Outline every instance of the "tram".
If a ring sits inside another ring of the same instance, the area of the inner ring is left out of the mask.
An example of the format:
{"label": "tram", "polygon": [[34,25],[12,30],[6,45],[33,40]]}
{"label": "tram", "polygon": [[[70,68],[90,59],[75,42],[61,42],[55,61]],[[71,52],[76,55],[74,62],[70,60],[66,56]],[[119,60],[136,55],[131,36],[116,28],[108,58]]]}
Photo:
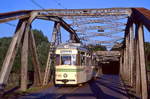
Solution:
{"label": "tram", "polygon": [[93,75],[94,65],[92,65],[93,63],[92,59],[93,59],[92,55],[89,50],[82,45],[83,44],[77,43],[66,43],[58,45],[55,51],[56,56],[55,61],[55,85],[75,85],[83,83],[88,81],[92,79]]}

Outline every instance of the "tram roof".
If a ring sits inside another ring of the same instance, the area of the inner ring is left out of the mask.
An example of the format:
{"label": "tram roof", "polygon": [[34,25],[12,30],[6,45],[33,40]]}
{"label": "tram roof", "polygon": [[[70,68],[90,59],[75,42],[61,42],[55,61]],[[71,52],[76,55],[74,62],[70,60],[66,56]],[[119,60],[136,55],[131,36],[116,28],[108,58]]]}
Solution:
{"label": "tram roof", "polygon": [[62,43],[56,47],[58,48],[56,49],[75,49],[85,51],[87,52],[88,50],[83,44],[79,43],[73,43],[67,42],[69,43]]}

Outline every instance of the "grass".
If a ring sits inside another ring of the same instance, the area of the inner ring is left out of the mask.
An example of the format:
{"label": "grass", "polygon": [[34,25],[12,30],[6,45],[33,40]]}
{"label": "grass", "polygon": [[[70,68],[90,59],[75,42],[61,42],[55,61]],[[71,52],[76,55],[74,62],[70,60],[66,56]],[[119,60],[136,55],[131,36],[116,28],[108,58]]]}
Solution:
{"label": "grass", "polygon": [[[32,86],[25,91],[20,91],[22,90],[18,89],[12,92],[4,94],[0,99],[17,99],[19,97],[30,94],[30,93],[34,93],[42,91],[54,85],[52,84],[54,83],[49,83],[48,85],[42,86]],[[9,88],[10,90],[10,85]]]}

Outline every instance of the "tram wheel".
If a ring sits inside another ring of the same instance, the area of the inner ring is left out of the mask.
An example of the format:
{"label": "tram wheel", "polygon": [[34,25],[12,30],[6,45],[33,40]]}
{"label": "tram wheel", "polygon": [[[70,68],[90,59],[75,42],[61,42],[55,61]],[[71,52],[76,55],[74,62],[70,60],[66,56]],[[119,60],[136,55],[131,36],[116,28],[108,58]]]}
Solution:
{"label": "tram wheel", "polygon": [[84,85],[81,83],[77,85],[80,87]]}

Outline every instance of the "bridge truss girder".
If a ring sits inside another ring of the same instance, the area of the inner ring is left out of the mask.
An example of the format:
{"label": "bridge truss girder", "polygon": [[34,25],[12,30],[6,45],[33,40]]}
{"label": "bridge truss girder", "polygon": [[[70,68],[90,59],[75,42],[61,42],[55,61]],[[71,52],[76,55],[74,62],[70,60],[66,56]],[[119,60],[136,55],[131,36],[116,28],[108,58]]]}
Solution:
{"label": "bridge truss girder", "polygon": [[[120,59],[120,73],[122,77],[126,82],[129,85],[133,87],[135,85],[136,90],[135,91],[137,95],[143,99],[148,99],[148,87],[146,71],[145,59],[144,46],[144,33],[143,26],[145,26],[149,31],[150,33],[150,11],[144,8],[132,8],[132,12],[131,16],[128,19],[125,31],[125,36],[123,48],[121,52],[122,52],[122,56]],[[134,75],[134,72],[136,72],[136,75]],[[135,28],[134,26],[135,23]],[[135,69],[137,70],[134,70]],[[127,70],[129,71],[126,71]]]}
{"label": "bridge truss girder", "polygon": [[[147,88],[145,61],[144,55],[143,34],[143,29],[142,25],[145,25],[150,32],[150,21],[149,10],[142,8],[108,8],[104,9],[59,9],[37,10],[26,10],[7,13],[1,13],[0,16],[0,23],[7,22],[13,20],[19,19],[18,27],[16,28],[16,32],[11,43],[4,61],[0,77],[0,85],[6,84],[9,76],[16,53],[21,41],[23,41],[22,57],[21,62],[22,60],[22,76],[23,74],[26,76],[22,77],[22,89],[25,90],[27,82],[24,80],[27,79],[27,62],[28,50],[31,49],[33,60],[34,67],[37,72],[36,74],[37,76],[37,82],[41,83],[40,70],[38,61],[37,56],[35,43],[33,34],[30,30],[32,21],[37,18],[38,19],[42,19],[56,22],[70,33],[70,39],[76,42],[81,42],[80,39],[79,35],[77,33],[82,25],[97,24],[101,23],[102,24],[110,24],[114,25],[114,27],[110,29],[114,32],[112,34],[111,31],[105,31],[105,29],[108,30],[108,25],[104,26],[102,25],[103,28],[94,28],[95,30],[99,29],[103,29],[106,34],[102,33],[101,35],[106,36],[110,33],[109,36],[112,37],[116,37],[113,35],[115,31],[121,30],[125,31],[124,40],[124,45],[121,47],[123,48],[120,60],[120,64],[121,68],[120,69],[120,73],[123,78],[128,78],[128,84],[132,86],[134,82],[132,72],[133,74],[133,61],[135,58],[136,62],[136,66],[137,73],[136,78],[136,91],[137,93],[141,93],[142,98],[146,99],[148,95]],[[118,27],[118,24],[122,24],[121,21],[116,21],[119,20],[126,19],[127,17],[129,22],[125,23],[126,27],[125,29],[120,29],[123,27]],[[93,33],[96,31],[92,31],[91,32],[92,28],[87,29],[87,28],[83,29],[82,34],[86,34],[83,40],[90,35],[86,35],[89,33]],[[91,42],[104,43],[112,43],[117,42],[116,40],[110,41],[98,41],[94,40]],[[137,36],[133,37],[133,33],[132,24],[135,23],[137,27],[135,30],[136,30],[136,35]],[[59,44],[61,38],[59,37],[53,37],[53,41],[57,40],[54,38],[57,38]],[[67,20],[65,19],[75,21],[71,23],[70,23],[64,20]],[[133,46],[136,46],[136,50],[134,53],[133,50]],[[54,33],[54,35],[55,36],[59,35],[56,33]],[[28,46],[27,42],[31,42]],[[27,39],[31,37],[31,40]],[[125,71],[129,69],[129,72]],[[108,20],[109,18],[112,18],[108,21]],[[98,34],[94,34],[96,35],[100,34],[99,32]],[[55,32],[59,32],[57,27],[58,30]],[[132,43],[135,41],[135,44]],[[118,29],[113,29],[116,28]],[[89,30],[91,31],[86,31]],[[24,35],[26,36],[21,36]],[[89,39],[91,38],[86,38]],[[137,86],[139,85],[140,87]]]}

